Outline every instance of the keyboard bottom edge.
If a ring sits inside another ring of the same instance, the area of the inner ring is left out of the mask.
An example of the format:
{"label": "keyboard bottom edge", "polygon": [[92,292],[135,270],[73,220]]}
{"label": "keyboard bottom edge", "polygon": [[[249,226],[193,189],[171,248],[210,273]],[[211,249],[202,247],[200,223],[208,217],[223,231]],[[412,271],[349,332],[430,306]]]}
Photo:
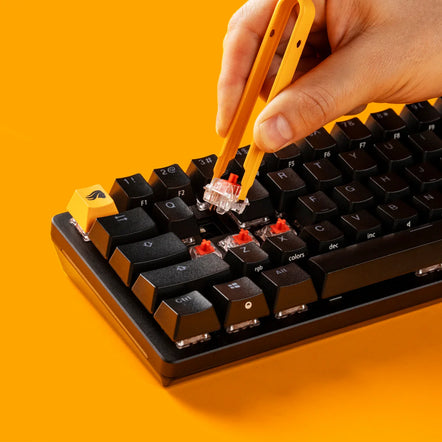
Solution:
{"label": "keyboard bottom edge", "polygon": [[[170,352],[163,352],[159,345],[155,346],[149,338],[140,329],[133,319],[110,293],[96,273],[99,269],[99,262],[96,269],[91,268],[91,263],[86,263],[81,256],[81,243],[77,243],[76,232],[71,235],[66,225],[66,213],[53,218],[51,234],[53,241],[65,271],[95,307],[118,332],[149,370],[159,377],[164,387],[180,379],[192,377],[197,374],[249,359],[264,356],[289,346],[299,345],[351,329],[363,326],[431,304],[439,302],[442,292],[442,280],[434,280],[425,285],[351,307],[300,323],[289,324],[284,328],[276,330],[227,345],[221,348],[211,349],[176,359],[170,357]],[[64,214],[64,219],[54,220]],[[92,262],[92,268],[97,263]]]}

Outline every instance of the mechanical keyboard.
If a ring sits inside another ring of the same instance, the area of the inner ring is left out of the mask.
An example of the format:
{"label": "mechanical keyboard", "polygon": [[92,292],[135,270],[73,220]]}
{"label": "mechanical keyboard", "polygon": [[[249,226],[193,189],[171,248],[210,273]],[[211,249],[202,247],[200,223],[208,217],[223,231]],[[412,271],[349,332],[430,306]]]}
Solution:
{"label": "mechanical keyboard", "polygon": [[[191,160],[186,171],[176,164],[155,169],[145,178],[140,173],[116,179],[109,192],[98,185],[76,190],[69,203],[67,212],[56,215],[52,220],[51,235],[64,269],[114,326],[147,366],[151,367],[164,384],[213,368],[413,307],[439,301],[442,293],[442,121],[442,97],[433,102],[422,102],[405,105],[399,115],[391,109],[372,113],[364,124],[356,117],[336,123],[330,133],[321,128],[303,140],[274,153],[265,155],[255,181],[247,196],[248,204],[243,213],[216,213],[204,200],[204,187],[210,183],[216,155]],[[239,183],[248,146],[244,146],[229,164],[224,179]]]}

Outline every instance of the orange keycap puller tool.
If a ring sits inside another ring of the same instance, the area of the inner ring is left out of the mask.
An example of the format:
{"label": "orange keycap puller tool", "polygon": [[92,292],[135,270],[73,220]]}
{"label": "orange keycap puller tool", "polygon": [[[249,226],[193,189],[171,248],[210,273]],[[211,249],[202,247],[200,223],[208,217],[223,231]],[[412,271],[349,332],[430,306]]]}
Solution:
{"label": "orange keycap puller tool", "polygon": [[269,103],[278,93],[291,84],[293,77],[314,20],[315,10],[312,0],[279,0],[272,16],[242,95],[240,102],[233,119],[214,170],[212,181],[206,188],[204,200],[210,204],[215,206],[221,214],[229,210],[234,210],[240,213],[244,210],[247,204],[246,196],[255,179],[264,154],[253,142],[250,147],[244,165],[244,172],[240,187],[235,183],[235,188],[230,189],[230,183],[220,178],[226,170],[228,164],[235,156],[264,82],[290,16],[295,6],[299,4],[299,13],[282,60],[275,80],[268,98]]}

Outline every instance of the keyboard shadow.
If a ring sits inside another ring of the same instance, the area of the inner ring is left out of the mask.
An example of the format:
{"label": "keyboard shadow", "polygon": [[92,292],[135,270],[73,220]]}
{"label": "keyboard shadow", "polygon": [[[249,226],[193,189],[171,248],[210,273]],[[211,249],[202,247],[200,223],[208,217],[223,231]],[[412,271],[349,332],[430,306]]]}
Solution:
{"label": "keyboard shadow", "polygon": [[373,321],[364,327],[346,328],[347,332],[332,335],[250,361],[244,362],[170,386],[167,390],[175,399],[182,402],[203,414],[224,416],[233,421],[251,418],[261,410],[281,410],[288,406],[294,413],[301,411],[306,399],[310,402],[317,400],[324,401],[324,390],[331,390],[342,387],[349,390],[367,382],[383,382],[388,387],[389,373],[400,373],[402,368],[421,363],[423,374],[429,359],[442,350],[442,327],[440,323],[441,303],[397,316],[391,316],[386,320],[378,322]]}

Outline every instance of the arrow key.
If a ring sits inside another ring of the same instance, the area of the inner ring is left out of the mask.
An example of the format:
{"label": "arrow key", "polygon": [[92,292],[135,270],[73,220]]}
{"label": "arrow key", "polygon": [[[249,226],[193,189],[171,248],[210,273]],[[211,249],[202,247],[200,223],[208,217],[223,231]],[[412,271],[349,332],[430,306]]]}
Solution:
{"label": "arrow key", "polygon": [[117,214],[98,218],[93,225],[89,234],[90,239],[101,254],[108,259],[116,246],[139,240],[148,238],[157,235],[158,231],[155,223],[145,211],[140,207]]}

